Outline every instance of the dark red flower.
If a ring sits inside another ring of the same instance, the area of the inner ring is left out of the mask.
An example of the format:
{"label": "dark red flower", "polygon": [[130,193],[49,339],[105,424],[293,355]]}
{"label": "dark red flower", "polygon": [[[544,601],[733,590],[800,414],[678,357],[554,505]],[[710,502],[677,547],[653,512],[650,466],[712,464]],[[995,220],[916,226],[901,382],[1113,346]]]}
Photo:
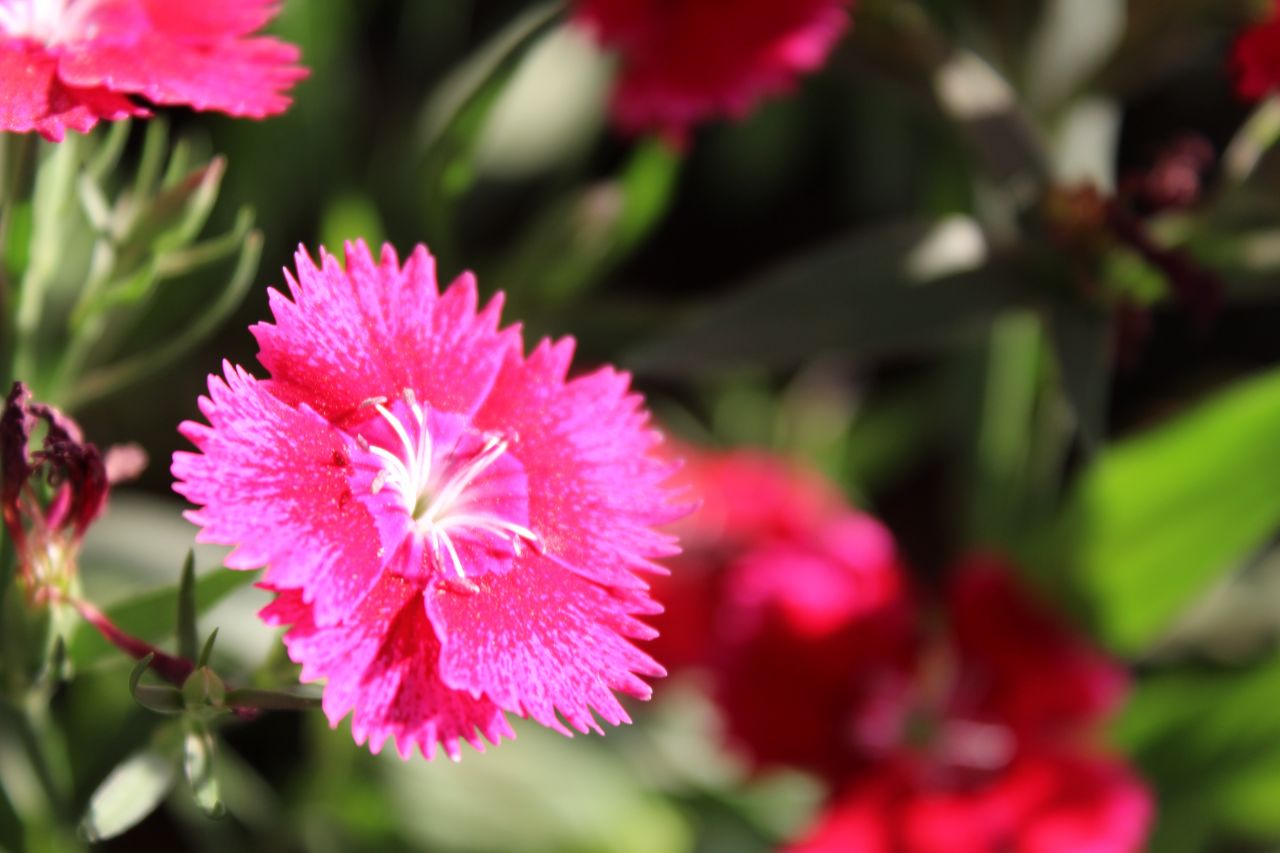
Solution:
{"label": "dark red flower", "polygon": [[1003,772],[975,785],[954,785],[936,775],[929,766],[908,760],[888,763],[856,781],[831,802],[814,827],[804,838],[789,847],[789,853],[978,853],[1005,851],[1012,853],[1131,853],[1142,848],[1152,812],[1150,794],[1128,768],[1115,760],[1045,753],[1021,757]]}
{"label": "dark red flower", "polygon": [[[46,586],[61,586],[73,576],[75,552],[88,527],[104,512],[113,468],[120,479],[134,475],[146,459],[136,447],[122,449],[123,456],[110,451],[106,460],[96,446],[85,441],[78,425],[55,407],[32,402],[28,388],[18,381],[12,387],[0,418],[0,512],[17,552],[19,576],[33,593]],[[32,436],[42,428],[44,435],[39,447],[32,448]]]}
{"label": "dark red flower", "polygon": [[1237,90],[1241,97],[1250,100],[1261,99],[1280,86],[1280,0],[1273,3],[1271,15],[1266,19],[1245,30],[1236,41],[1232,59],[1232,64],[1237,76]]}

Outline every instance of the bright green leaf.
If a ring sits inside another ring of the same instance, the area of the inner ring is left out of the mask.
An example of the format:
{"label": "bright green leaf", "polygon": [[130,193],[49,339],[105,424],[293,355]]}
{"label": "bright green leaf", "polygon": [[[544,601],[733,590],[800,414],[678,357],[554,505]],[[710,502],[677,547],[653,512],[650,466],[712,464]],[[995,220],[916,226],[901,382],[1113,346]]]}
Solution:
{"label": "bright green leaf", "polygon": [[1150,644],[1209,584],[1264,543],[1280,524],[1280,491],[1274,475],[1280,465],[1280,371],[1273,371],[1228,388],[1187,413],[1104,452],[1083,474],[1070,497],[1069,509],[1039,545],[1036,563],[1065,572],[1106,642],[1121,651],[1136,652]]}

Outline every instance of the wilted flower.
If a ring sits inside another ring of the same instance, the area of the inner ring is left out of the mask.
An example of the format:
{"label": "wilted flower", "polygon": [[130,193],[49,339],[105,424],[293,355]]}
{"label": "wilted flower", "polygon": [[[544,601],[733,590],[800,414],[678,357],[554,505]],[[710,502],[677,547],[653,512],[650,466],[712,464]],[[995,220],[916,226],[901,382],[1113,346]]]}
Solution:
{"label": "wilted flower", "polygon": [[1237,89],[1242,98],[1256,100],[1265,97],[1280,86],[1280,0],[1275,0],[1269,17],[1244,31],[1236,41],[1233,57],[1233,63],[1237,76]]}
{"label": "wilted flower", "polygon": [[762,97],[789,91],[798,75],[818,69],[848,25],[849,0],[578,0],[576,16],[606,48],[618,51],[621,68],[613,97],[613,112],[620,127],[632,132],[656,130],[680,140],[692,125],[716,116],[744,117]]}
{"label": "wilted flower", "polygon": [[[16,381],[9,394],[0,418],[0,511],[17,553],[19,578],[32,597],[39,598],[53,591],[64,593],[74,577],[79,544],[87,529],[105,510],[110,483],[134,477],[145,464],[145,456],[137,446],[110,449],[105,459],[96,446],[85,441],[78,425],[55,407],[32,402],[28,388]],[[44,436],[38,449],[32,447],[32,435],[42,428]]]}
{"label": "wilted flower", "polygon": [[226,564],[239,570],[268,566],[262,582],[279,596],[263,615],[271,623],[293,625],[284,639],[305,680],[325,679],[324,708],[333,725],[352,711],[354,737],[377,751],[392,736],[405,757],[417,746],[430,758],[438,741],[455,758],[463,739],[482,749],[478,731],[493,742],[511,733],[503,711],[529,717],[559,731],[600,729],[593,712],[612,725],[628,720],[613,691],[646,698],[651,690],[638,676],[663,674],[662,668],[630,642],[655,634],[635,617],[658,610],[637,572],[662,571],[650,560],[674,552],[674,539],[652,528],[681,514],[664,482],[674,467],[654,452],[660,441],[626,375],[607,368],[567,381],[573,341],[543,342],[525,357],[519,328],[499,329],[500,297],[478,312],[475,281],[466,273],[440,294],[432,257],[420,245],[402,267],[390,246],[376,262],[363,242],[346,246],[346,269],[323,251],[319,268],[300,250],[297,278],[287,275],[291,298],[271,292],[275,323],[253,326],[270,379],[261,381],[228,363],[199,405],[210,424],[186,422],[181,429],[201,452],[175,454],[176,489],[200,507],[188,514],[201,527],[200,540],[237,545]]}
{"label": "wilted flower", "polygon": [[101,119],[112,120],[148,114],[148,109],[131,98],[136,95],[156,105],[182,105],[256,119],[281,112],[289,105],[286,89],[306,74],[297,63],[298,49],[270,37],[252,36],[276,14],[277,5],[269,0],[0,0],[0,129],[19,132],[37,131],[53,141],[61,140],[67,128],[85,133]]}

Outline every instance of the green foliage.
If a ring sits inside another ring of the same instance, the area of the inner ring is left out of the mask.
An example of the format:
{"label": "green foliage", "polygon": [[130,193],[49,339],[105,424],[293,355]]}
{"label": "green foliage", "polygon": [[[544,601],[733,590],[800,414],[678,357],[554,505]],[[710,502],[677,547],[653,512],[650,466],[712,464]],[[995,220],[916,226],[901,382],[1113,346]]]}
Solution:
{"label": "green foliage", "polygon": [[[106,609],[107,615],[121,629],[141,639],[154,644],[173,636],[175,631],[175,613],[179,612],[180,601],[183,612],[204,613],[228,595],[253,581],[252,574],[219,569],[201,575],[187,589],[191,590],[189,597],[181,595],[182,585],[154,590]],[[69,657],[74,666],[81,668],[94,666],[117,653],[97,632],[79,631],[73,640],[69,650]]]}
{"label": "green foliage", "polygon": [[1081,477],[1073,491],[1067,509],[1040,546],[1040,563],[1061,567],[1087,607],[1101,638],[1116,649],[1135,653],[1145,648],[1222,573],[1237,566],[1268,540],[1280,522],[1280,490],[1275,487],[1273,472],[1280,463],[1274,436],[1280,433],[1280,372],[1273,371],[1236,384],[1156,428],[1145,431],[1103,452]]}

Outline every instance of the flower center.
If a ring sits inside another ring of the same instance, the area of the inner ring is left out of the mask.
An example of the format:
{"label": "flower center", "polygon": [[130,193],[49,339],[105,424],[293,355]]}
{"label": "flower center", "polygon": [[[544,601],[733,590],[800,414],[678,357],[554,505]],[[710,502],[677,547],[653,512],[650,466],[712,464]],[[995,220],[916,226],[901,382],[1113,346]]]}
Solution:
{"label": "flower center", "polygon": [[470,576],[505,570],[512,559],[521,556],[525,546],[541,549],[541,539],[528,526],[527,482],[522,465],[509,453],[510,441],[501,435],[476,432],[463,417],[424,408],[407,389],[399,400],[375,398],[365,402],[378,416],[367,421],[356,434],[357,444],[366,457],[356,465],[353,485],[373,513],[385,547],[400,547],[408,538],[411,548],[428,555],[434,567],[466,582]]}
{"label": "flower center", "polygon": [[0,0],[0,33],[11,38],[28,38],[50,45],[67,40],[78,31],[86,14],[95,4],[90,0]]}

